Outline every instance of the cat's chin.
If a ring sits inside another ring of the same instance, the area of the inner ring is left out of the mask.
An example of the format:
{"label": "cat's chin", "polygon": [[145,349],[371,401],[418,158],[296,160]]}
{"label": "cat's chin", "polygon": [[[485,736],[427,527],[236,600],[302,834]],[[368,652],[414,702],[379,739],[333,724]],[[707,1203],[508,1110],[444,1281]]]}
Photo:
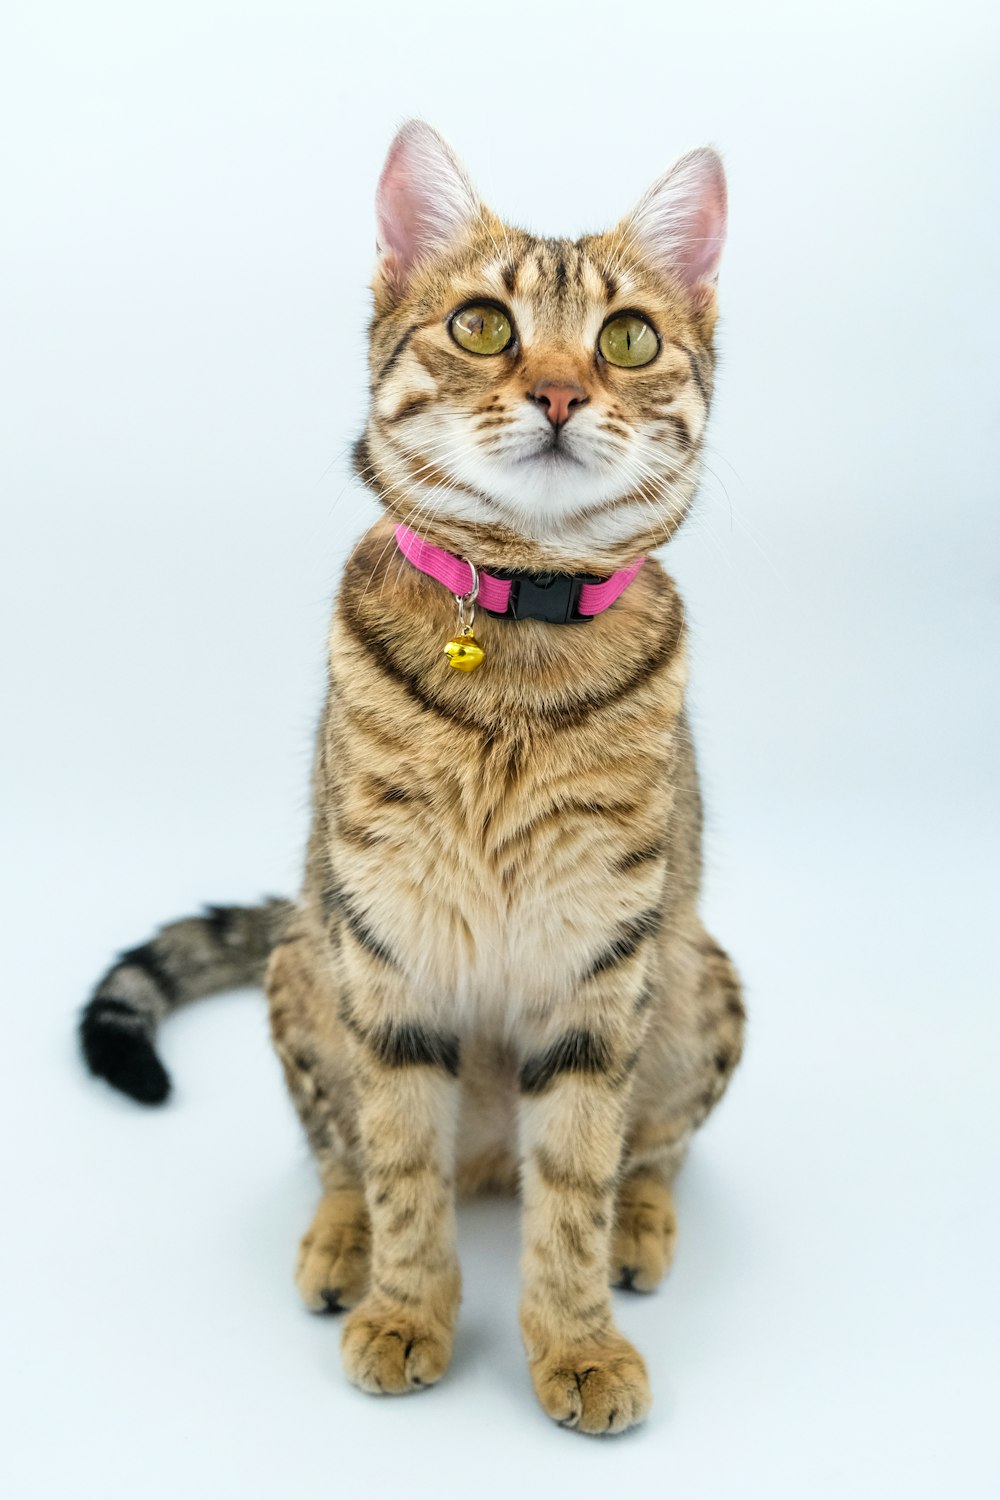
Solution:
{"label": "cat's chin", "polygon": [[[401,520],[415,513],[434,520],[435,540],[449,550],[458,550],[469,541],[462,529],[450,540],[446,532],[450,522],[475,527],[478,540],[494,533],[520,554],[520,545],[540,549],[538,567],[572,559],[596,572],[612,571],[668,539],[686,510],[651,494],[642,497],[642,504],[629,503],[629,464],[610,461],[607,454],[573,450],[571,444],[531,443],[525,452],[490,453],[474,446],[466,449],[448,475],[454,484],[415,485]],[[507,557],[491,557],[495,565],[512,565]]]}
{"label": "cat's chin", "polygon": [[483,490],[493,501],[517,516],[526,533],[548,539],[568,525],[578,525],[587,514],[604,507],[613,508],[624,492],[620,476],[564,449],[548,448],[542,451],[492,466]]}

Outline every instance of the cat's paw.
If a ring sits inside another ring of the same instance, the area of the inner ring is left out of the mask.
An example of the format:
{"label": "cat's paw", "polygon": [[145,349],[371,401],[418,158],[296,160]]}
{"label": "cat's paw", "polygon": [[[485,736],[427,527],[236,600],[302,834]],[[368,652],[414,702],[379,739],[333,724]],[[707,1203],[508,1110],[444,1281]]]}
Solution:
{"label": "cat's paw", "polygon": [[343,1331],[342,1352],[345,1371],[353,1384],[370,1393],[400,1394],[434,1384],[443,1376],[450,1360],[453,1338],[453,1320],[430,1306],[403,1306],[376,1293],[365,1298],[348,1317]]}
{"label": "cat's paw", "polygon": [[296,1285],[305,1304],[313,1311],[340,1311],[357,1305],[367,1289],[369,1276],[370,1232],[363,1196],[360,1192],[339,1192],[325,1197],[321,1201],[311,1226],[301,1241],[295,1276]]}
{"label": "cat's paw", "polygon": [[531,1377],[536,1394],[545,1412],[562,1426],[591,1434],[619,1433],[642,1421],[651,1406],[651,1395],[645,1363],[633,1346],[619,1334],[612,1332],[605,1340],[583,1347],[575,1346],[546,1355],[530,1363]]}
{"label": "cat's paw", "polygon": [[664,1184],[651,1177],[637,1176],[623,1183],[618,1203],[611,1250],[610,1279],[614,1285],[642,1292],[653,1291],[672,1264],[676,1242],[677,1222],[670,1191]]}

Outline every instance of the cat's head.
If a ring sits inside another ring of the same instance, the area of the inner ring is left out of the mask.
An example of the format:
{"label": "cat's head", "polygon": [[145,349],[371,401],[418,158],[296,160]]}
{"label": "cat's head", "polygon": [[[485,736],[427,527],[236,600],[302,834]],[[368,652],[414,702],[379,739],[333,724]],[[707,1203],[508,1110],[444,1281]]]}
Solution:
{"label": "cat's head", "polygon": [[479,199],[458,159],[432,127],[416,120],[402,127],[392,145],[377,190],[377,258],[371,338],[372,400],[367,430],[356,450],[357,470],[393,515],[433,541],[484,562],[517,566],[618,566],[669,538],[683,519],[695,490],[712,383],[717,271],[727,223],[725,179],[719,157],[708,148],[684,155],[613,230],[575,240],[541,239],[503,223]]}

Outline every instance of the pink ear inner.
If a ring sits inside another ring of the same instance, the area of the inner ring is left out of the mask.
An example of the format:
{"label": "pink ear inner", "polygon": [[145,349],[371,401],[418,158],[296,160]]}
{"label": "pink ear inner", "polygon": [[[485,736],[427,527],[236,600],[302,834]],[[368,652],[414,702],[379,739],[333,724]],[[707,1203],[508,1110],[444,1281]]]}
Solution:
{"label": "pink ear inner", "polygon": [[399,130],[391,146],[378,185],[376,196],[377,241],[379,253],[405,277],[415,264],[457,241],[478,211],[478,200],[461,165],[441,136],[423,121],[410,121]]}
{"label": "pink ear inner", "polygon": [[726,232],[727,202],[725,175],[719,155],[708,147],[685,154],[645,195],[629,219],[629,228],[661,269],[678,276],[691,288],[716,280]]}

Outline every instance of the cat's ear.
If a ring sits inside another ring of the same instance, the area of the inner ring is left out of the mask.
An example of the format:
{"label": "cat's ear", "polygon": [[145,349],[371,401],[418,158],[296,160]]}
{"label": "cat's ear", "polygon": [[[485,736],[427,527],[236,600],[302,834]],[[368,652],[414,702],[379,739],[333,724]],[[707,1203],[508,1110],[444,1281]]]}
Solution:
{"label": "cat's ear", "polygon": [[401,291],[415,266],[461,240],[471,222],[479,217],[482,207],[462,164],[438,132],[421,120],[410,120],[400,128],[390,147],[376,193],[378,272],[395,291]]}
{"label": "cat's ear", "polygon": [[712,148],[704,147],[685,154],[649,189],[620,227],[638,245],[661,273],[678,278],[697,299],[712,298],[726,233],[727,209],[726,181],[721,158]]}

